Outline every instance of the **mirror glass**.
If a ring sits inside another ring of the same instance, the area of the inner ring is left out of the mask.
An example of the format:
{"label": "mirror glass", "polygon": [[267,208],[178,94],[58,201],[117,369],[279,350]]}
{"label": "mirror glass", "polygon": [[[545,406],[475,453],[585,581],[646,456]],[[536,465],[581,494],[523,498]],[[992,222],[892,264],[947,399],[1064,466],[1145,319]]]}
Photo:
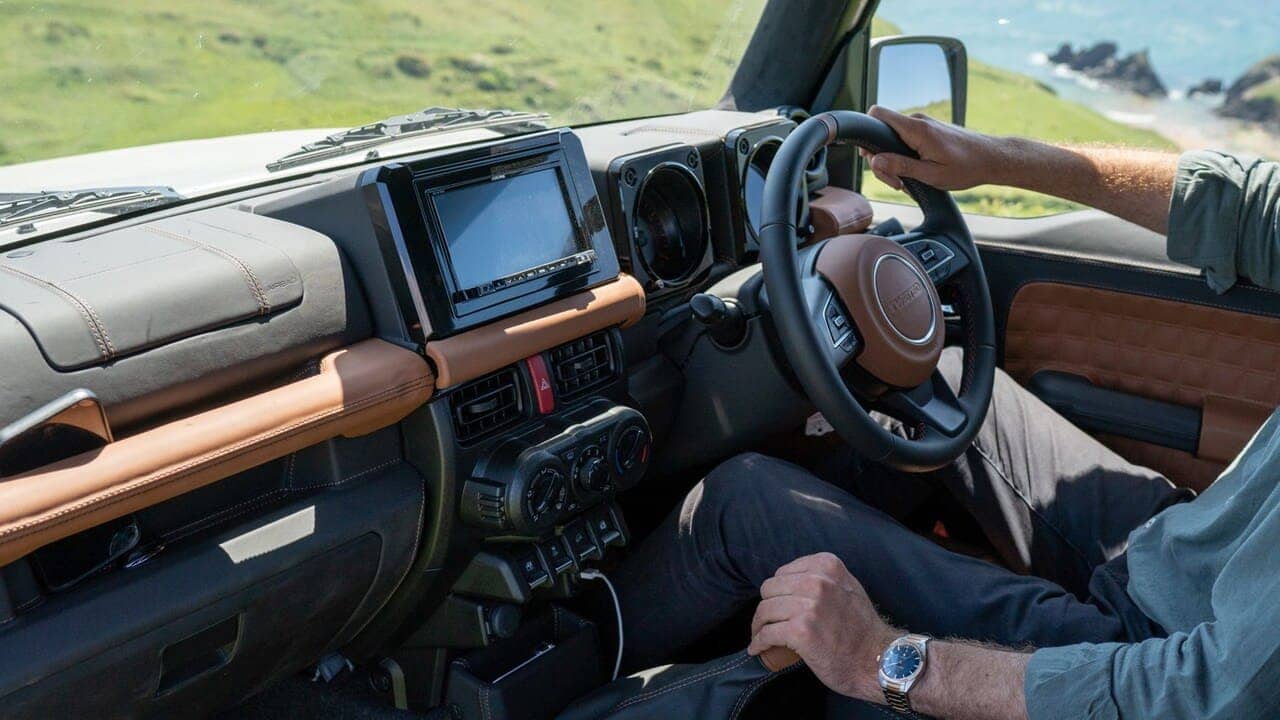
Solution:
{"label": "mirror glass", "polygon": [[953,93],[947,59],[942,46],[930,43],[888,44],[880,48],[877,83],[876,104],[906,114],[921,113],[946,122],[954,122]]}

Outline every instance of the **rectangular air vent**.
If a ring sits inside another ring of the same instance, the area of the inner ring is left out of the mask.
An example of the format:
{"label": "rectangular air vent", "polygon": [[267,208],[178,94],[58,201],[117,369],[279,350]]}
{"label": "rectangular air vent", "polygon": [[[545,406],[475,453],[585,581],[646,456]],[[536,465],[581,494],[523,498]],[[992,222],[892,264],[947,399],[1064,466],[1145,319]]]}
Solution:
{"label": "rectangular air vent", "polygon": [[518,376],[515,368],[508,368],[464,385],[454,392],[451,399],[456,433],[460,441],[464,442],[478,438],[511,425],[519,421],[523,415],[523,405]]}
{"label": "rectangular air vent", "polygon": [[604,331],[550,350],[550,372],[556,385],[557,395],[564,400],[572,399],[606,384],[618,376],[616,363],[609,332]]}

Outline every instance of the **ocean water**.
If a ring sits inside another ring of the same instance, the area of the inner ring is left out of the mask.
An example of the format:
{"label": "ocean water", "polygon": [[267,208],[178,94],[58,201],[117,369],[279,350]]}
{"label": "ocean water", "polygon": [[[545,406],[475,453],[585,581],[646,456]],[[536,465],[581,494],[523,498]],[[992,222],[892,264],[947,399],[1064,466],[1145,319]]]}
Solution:
{"label": "ocean water", "polygon": [[[1186,0],[882,0],[878,14],[900,26],[905,33],[949,35],[963,40],[971,56],[992,64],[1031,75],[1048,83],[1065,96],[1092,106],[1118,121],[1156,129],[1185,147],[1214,146],[1280,158],[1280,137],[1247,124],[1221,120],[1211,113],[1216,98],[1185,99],[1186,88],[1210,76],[1230,84],[1253,63],[1280,50],[1280,0],[1220,0],[1213,2]],[[1171,92],[1168,100],[1150,101],[1114,91],[1050,65],[1045,57],[1066,41],[1077,48],[1104,40],[1116,41],[1122,54],[1148,48],[1153,66]]]}

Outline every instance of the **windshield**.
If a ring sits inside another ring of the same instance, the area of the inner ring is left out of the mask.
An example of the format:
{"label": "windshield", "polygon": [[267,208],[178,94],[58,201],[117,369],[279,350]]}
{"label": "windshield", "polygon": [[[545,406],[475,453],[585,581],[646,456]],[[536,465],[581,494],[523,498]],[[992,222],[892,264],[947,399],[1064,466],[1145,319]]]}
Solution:
{"label": "windshield", "polygon": [[[0,1],[0,194],[121,186],[165,186],[187,196],[255,180],[271,162],[340,131],[431,108],[502,109],[548,116],[544,124],[528,123],[525,129],[674,113],[714,106],[724,93],[766,0],[600,0],[592,2],[479,0],[283,1],[209,0],[177,3],[143,0]],[[198,139],[207,141],[120,155],[120,149]],[[234,146],[209,140],[244,135]],[[454,136],[450,143],[495,135]],[[364,155],[348,153],[341,162],[358,162]],[[383,157],[401,149],[380,145]]]}

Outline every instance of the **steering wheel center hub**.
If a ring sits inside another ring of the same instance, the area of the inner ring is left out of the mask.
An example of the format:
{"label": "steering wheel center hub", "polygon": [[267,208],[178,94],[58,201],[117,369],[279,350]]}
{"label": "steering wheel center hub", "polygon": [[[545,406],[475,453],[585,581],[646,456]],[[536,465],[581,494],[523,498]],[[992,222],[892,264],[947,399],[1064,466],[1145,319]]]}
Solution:
{"label": "steering wheel center hub", "polygon": [[921,271],[895,253],[886,253],[877,258],[873,267],[873,283],[879,309],[884,315],[890,327],[903,339],[910,343],[918,345],[928,343],[936,333],[938,316],[928,294],[927,287],[930,283]]}
{"label": "steering wheel center hub", "polygon": [[818,256],[815,269],[829,282],[848,311],[863,342],[856,360],[863,369],[882,382],[900,388],[912,388],[926,381],[937,365],[945,340],[941,321],[942,313],[940,300],[924,269],[913,255],[896,242],[875,235],[846,235],[830,239]]}

